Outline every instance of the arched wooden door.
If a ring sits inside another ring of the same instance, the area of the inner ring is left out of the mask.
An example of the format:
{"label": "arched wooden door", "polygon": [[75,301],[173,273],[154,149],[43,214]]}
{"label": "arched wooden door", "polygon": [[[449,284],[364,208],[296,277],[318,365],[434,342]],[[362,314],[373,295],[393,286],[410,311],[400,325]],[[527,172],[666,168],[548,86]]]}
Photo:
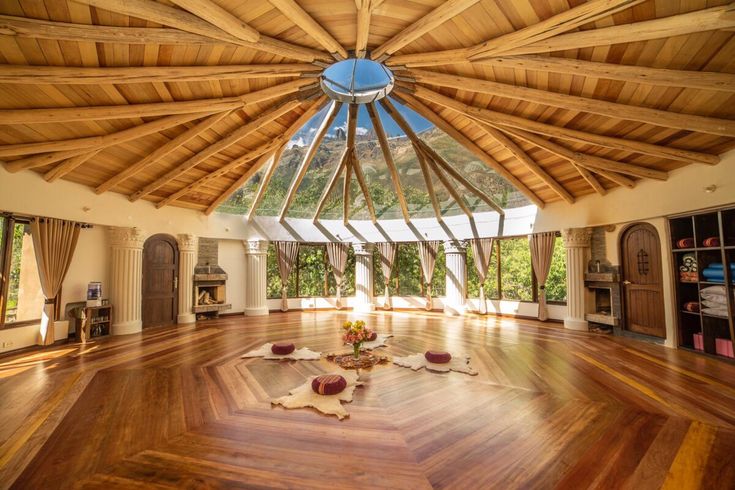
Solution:
{"label": "arched wooden door", "polygon": [[178,311],[177,291],[178,285],[178,269],[179,255],[177,242],[173,237],[163,234],[158,234],[147,239],[144,245],[143,258],[142,313],[143,327],[167,325],[175,323]]}
{"label": "arched wooden door", "polygon": [[630,226],[622,235],[620,247],[621,253],[625,319],[625,328],[630,331],[647,335],[665,338],[666,334],[663,301],[663,291],[661,249],[658,233],[652,225],[643,223]]}

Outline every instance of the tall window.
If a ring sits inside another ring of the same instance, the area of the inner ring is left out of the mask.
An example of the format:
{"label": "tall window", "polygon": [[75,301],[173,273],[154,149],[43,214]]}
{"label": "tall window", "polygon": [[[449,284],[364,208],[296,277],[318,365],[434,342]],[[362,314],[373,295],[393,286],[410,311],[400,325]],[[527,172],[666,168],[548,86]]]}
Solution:
{"label": "tall window", "polygon": [[[499,299],[498,280],[498,272],[497,251],[499,240],[494,240],[489,265],[484,285],[486,299]],[[479,298],[479,278],[475,264],[475,259],[473,255],[472,248],[467,246],[467,297],[472,298]]]}
{"label": "tall window", "polygon": [[325,247],[321,245],[306,245],[302,244],[299,248],[297,267],[297,285],[299,297],[327,296],[328,286],[328,274],[327,256]]}
{"label": "tall window", "polygon": [[398,247],[395,267],[396,269],[397,282],[395,288],[394,295],[401,296],[423,295],[422,275],[417,243],[400,243]]}
{"label": "tall window", "polygon": [[[341,293],[342,296],[351,296],[355,294],[355,256],[353,247],[349,247],[347,253],[347,257]],[[336,296],[336,281],[329,265],[327,269],[328,273],[328,278],[329,296]]]}
{"label": "tall window", "polygon": [[527,237],[504,239],[500,243],[500,284],[501,298],[509,300],[530,301],[534,301],[535,297],[534,293],[535,287],[532,269],[530,248]]}
{"label": "tall window", "polygon": [[563,243],[562,237],[556,237],[550,270],[546,283],[546,294],[548,302],[566,302],[566,273],[566,252]]}
{"label": "tall window", "polygon": [[[280,276],[276,250],[274,244],[270,243],[268,247],[267,264],[267,298],[272,299],[280,299],[282,283]],[[296,267],[292,267],[288,280],[288,289],[287,291],[288,297],[297,297],[296,284]]]}
{"label": "tall window", "polygon": [[44,296],[41,288],[29,224],[22,220],[9,217],[0,219],[0,229],[2,229],[0,240],[0,292],[2,313],[0,319],[3,326],[17,325],[39,320],[44,303]]}

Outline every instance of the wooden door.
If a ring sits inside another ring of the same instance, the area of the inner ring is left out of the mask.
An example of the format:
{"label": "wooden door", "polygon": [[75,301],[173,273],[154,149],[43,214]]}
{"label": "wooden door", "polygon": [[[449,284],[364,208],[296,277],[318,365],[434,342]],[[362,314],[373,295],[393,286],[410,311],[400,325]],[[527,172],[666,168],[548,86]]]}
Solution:
{"label": "wooden door", "polygon": [[641,223],[633,225],[624,231],[621,240],[622,277],[623,281],[625,321],[625,329],[642,334],[665,338],[666,334],[663,300],[662,266],[660,241],[656,229],[650,224]]}
{"label": "wooden door", "polygon": [[177,299],[178,275],[178,263],[179,257],[177,243],[175,239],[167,235],[158,234],[151,237],[144,243],[143,260],[142,313],[143,327],[175,324],[178,311]]}

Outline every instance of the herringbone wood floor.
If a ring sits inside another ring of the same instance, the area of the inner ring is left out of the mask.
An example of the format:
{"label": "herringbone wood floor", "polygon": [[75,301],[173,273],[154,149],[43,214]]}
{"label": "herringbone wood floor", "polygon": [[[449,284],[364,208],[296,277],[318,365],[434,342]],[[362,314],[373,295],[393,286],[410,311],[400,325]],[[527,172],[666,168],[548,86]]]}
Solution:
{"label": "herringbone wood floor", "polygon": [[[735,488],[735,365],[628,339],[569,332],[551,324],[489,317],[454,319],[428,313],[377,313],[368,315],[334,312],[293,312],[261,318],[232,317],[185,327],[154,329],[139,335],[108,339],[83,347],[72,344],[0,358],[0,485],[21,488],[383,488],[696,488]],[[342,320],[361,316],[379,331],[393,333],[386,354],[403,355],[432,348],[470,353],[479,376],[417,372],[391,365],[379,366],[363,375],[367,382],[348,406],[351,416],[343,422],[311,411],[272,408],[268,399],[285,394],[310,375],[327,371],[333,366],[327,361],[280,362],[239,358],[242,354],[270,340],[289,340],[325,353],[340,348],[339,327]]]}

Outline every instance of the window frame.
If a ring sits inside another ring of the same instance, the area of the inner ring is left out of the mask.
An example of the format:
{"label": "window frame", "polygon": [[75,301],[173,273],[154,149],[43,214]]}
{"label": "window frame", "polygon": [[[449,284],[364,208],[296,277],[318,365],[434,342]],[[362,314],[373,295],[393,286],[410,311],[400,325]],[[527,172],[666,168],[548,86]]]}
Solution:
{"label": "window frame", "polygon": [[[12,261],[12,253],[14,234],[14,229],[16,224],[30,224],[31,218],[7,213],[1,215],[4,219],[2,241],[0,244],[0,330],[6,330],[36,324],[41,321],[41,317],[32,319],[13,322],[6,322],[7,303],[8,295],[10,268]],[[54,316],[58,321],[60,309],[60,301],[56,301]],[[62,293],[60,289],[57,298],[61,298]]]}

